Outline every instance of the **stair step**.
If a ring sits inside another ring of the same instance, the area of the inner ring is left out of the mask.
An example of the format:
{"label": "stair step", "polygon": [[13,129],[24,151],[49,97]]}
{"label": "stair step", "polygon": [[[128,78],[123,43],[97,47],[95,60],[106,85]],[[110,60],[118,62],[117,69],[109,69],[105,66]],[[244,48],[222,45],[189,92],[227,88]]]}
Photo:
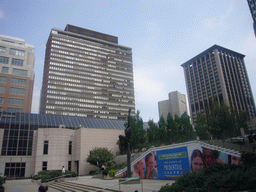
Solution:
{"label": "stair step", "polygon": [[[49,187],[59,191],[75,192],[93,192],[102,190],[103,192],[103,188],[101,187],[92,186],[78,183],[72,182],[56,182],[51,184],[50,183]],[[104,192],[118,192],[118,190],[110,189],[105,189]]]}

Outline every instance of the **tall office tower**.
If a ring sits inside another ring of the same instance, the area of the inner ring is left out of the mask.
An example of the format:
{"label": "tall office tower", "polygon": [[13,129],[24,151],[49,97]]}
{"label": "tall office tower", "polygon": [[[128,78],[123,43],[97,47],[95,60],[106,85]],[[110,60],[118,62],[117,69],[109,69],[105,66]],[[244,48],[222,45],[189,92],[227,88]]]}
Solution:
{"label": "tall office tower", "polygon": [[132,49],[118,44],[118,37],[113,36],[82,28],[68,24],[64,31],[56,29],[52,29],[46,46],[45,62],[42,88],[41,92],[40,113],[47,114],[79,116],[95,118],[101,118],[127,120],[128,111],[131,107],[133,115],[135,113],[134,90],[133,76]]}
{"label": "tall office tower", "polygon": [[255,105],[253,96],[250,85],[248,76],[245,65],[244,60],[245,55],[241,54],[219,46],[215,45],[181,65],[183,67],[185,76],[189,103],[190,107],[190,114],[192,118],[193,123],[195,123],[196,117],[198,112],[204,113],[206,108],[209,108],[209,102],[211,102],[211,98],[216,96],[219,102],[224,102],[225,104],[238,110],[243,110],[247,111],[252,119],[255,118]]}
{"label": "tall office tower", "polygon": [[254,32],[256,36],[256,0],[247,0],[251,14],[252,16],[253,22]]}
{"label": "tall office tower", "polygon": [[159,117],[160,119],[162,115],[166,121],[167,119],[168,113],[169,113],[174,117],[176,113],[180,118],[184,112],[188,112],[187,111],[186,97],[185,94],[181,94],[180,92],[176,91],[172,92],[170,92],[168,96],[169,96],[169,98],[168,100],[160,101],[158,103]]}
{"label": "tall office tower", "polygon": [[32,98],[34,81],[34,63],[35,59],[34,52],[34,47],[27,44],[24,40],[0,35],[0,65],[1,69],[0,78],[0,111],[13,112],[19,112],[30,113],[31,111]]}

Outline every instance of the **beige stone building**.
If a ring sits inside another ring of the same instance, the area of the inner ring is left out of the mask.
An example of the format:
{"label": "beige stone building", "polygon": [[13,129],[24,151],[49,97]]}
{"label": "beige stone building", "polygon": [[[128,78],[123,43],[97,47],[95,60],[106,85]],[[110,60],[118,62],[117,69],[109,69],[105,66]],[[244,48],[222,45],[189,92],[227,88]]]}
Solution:
{"label": "beige stone building", "polygon": [[0,147],[1,151],[0,166],[0,175],[4,175],[11,178],[24,177],[30,177],[42,170],[57,170],[65,166],[67,170],[73,171],[81,175],[88,174],[90,170],[95,170],[98,168],[85,162],[90,150],[96,147],[106,147],[115,154],[120,150],[117,144],[119,137],[119,135],[124,134],[124,121],[116,120],[75,117],[37,114],[24,114],[20,113],[16,114],[9,114],[1,112],[0,115]]}
{"label": "beige stone building", "polygon": [[170,92],[168,95],[169,99],[167,100],[159,101],[158,104],[159,113],[159,117],[160,119],[162,115],[166,121],[167,119],[168,113],[169,113],[174,117],[176,113],[179,117],[185,112],[187,112],[187,109],[186,98],[185,94],[182,94],[177,91],[173,91],[175,92]]}
{"label": "beige stone building", "polygon": [[34,78],[34,63],[35,59],[34,54],[34,47],[27,44],[24,40],[5,36],[0,35],[0,111],[15,112],[19,112],[30,113],[31,111],[32,96],[33,92]]}

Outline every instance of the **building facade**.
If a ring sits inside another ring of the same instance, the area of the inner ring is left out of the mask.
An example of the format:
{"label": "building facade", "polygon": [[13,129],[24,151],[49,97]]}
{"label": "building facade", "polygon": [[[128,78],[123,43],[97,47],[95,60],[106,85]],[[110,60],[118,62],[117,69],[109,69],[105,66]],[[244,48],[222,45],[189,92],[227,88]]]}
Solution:
{"label": "building facade", "polygon": [[34,52],[34,47],[27,44],[24,40],[0,35],[0,65],[1,69],[0,78],[0,111],[13,112],[18,112],[31,113],[31,108],[33,91],[34,79],[34,63],[35,59]]}
{"label": "building facade", "polygon": [[252,17],[253,21],[253,26],[255,35],[256,37],[256,0],[247,0],[249,7]]}
{"label": "building facade", "polygon": [[171,92],[168,94],[169,98],[168,100],[160,101],[158,103],[159,117],[160,119],[162,115],[166,121],[167,119],[168,113],[169,113],[174,117],[176,113],[179,117],[186,112],[187,112],[187,109],[186,98],[185,94],[181,94],[180,92],[177,91]]}
{"label": "building facade", "polygon": [[131,108],[133,114],[135,114],[134,87],[133,76],[132,49],[118,44],[118,39],[117,37],[78,27],[68,24],[64,31],[52,28],[46,47],[43,81],[41,93],[40,109],[40,113],[47,114],[61,115],[80,116],[94,118],[102,118],[123,120],[127,119],[128,110]]}
{"label": "building facade", "polygon": [[205,113],[205,109],[209,107],[212,98],[216,97],[219,102],[223,102],[227,105],[235,109],[247,111],[252,119],[254,120],[256,116],[255,109],[255,104],[244,60],[245,55],[236,52],[216,45],[215,45],[181,65],[183,67],[186,83],[190,113],[194,124],[198,112]]}
{"label": "building facade", "polygon": [[119,136],[124,134],[124,125],[125,121],[118,120],[90,118],[70,116],[63,116],[39,114],[17,113],[12,113],[0,112],[0,147],[1,151],[0,158],[0,175],[10,178],[26,178],[34,175],[43,170],[60,170],[64,165],[68,171],[69,170],[75,172],[79,175],[84,175],[89,173],[89,171],[98,169],[97,167],[90,165],[85,161],[90,151],[96,147],[106,147],[114,153],[118,152],[119,150],[117,143]]}

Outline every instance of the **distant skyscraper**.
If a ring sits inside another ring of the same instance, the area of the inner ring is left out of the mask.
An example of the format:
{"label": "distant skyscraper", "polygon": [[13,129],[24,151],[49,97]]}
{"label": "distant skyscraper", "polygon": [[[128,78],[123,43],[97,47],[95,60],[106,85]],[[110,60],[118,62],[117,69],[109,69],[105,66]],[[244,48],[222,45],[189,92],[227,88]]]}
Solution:
{"label": "distant skyscraper", "polygon": [[255,36],[256,34],[256,0],[247,0],[250,10],[253,20],[253,24]]}
{"label": "distant skyscraper", "polygon": [[238,110],[244,110],[248,112],[251,118],[255,118],[255,105],[253,96],[250,85],[248,76],[245,65],[244,60],[245,55],[241,54],[219,46],[215,45],[181,65],[183,67],[185,76],[189,103],[190,107],[190,114],[194,124],[198,112],[204,113],[206,108],[209,108],[209,104],[214,96],[216,96],[219,102],[223,102],[229,106],[234,108]]}
{"label": "distant skyscraper", "polygon": [[162,115],[166,121],[167,119],[168,113],[172,113],[170,114],[174,117],[176,113],[179,117],[185,112],[187,112],[187,109],[186,98],[185,94],[182,94],[177,91],[175,91],[169,93],[169,98],[168,100],[160,101],[158,102],[159,116],[160,119]]}
{"label": "distant skyscraper", "polygon": [[40,113],[47,114],[79,116],[98,118],[102,118],[126,120],[129,108],[131,108],[133,115],[135,110],[133,73],[132,54],[132,49],[118,44],[118,37],[113,36],[70,25],[68,24],[64,31],[52,28],[46,47],[44,71],[42,88],[41,92]]}
{"label": "distant skyscraper", "polygon": [[35,59],[34,54],[34,47],[27,44],[24,40],[0,35],[0,65],[1,69],[0,78],[0,111],[14,112],[18,112],[31,113],[31,108],[33,91],[34,79],[34,63]]}

